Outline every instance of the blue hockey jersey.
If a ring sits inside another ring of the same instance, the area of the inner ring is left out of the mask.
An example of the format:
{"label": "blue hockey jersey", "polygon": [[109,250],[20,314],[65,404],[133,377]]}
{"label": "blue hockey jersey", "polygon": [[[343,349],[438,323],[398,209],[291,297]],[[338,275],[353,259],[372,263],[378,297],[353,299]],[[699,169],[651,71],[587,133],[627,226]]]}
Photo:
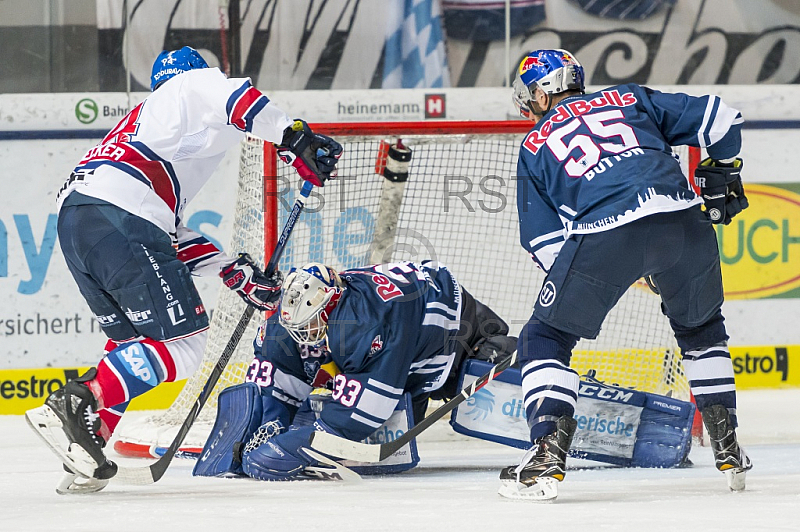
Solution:
{"label": "blue hockey jersey", "polygon": [[721,159],[736,157],[741,147],[740,129],[743,119],[738,111],[729,107],[716,96],[691,97],[685,94],[662,93],[634,84],[624,84],[591,94],[568,97],[560,102],[538,122],[522,143],[518,163],[518,192],[517,200],[521,244],[541,267],[548,272],[563,243],[570,235],[605,231],[655,213],[683,210],[702,203],[702,198],[695,194],[670,147],[684,145],[706,148],[710,158]]}
{"label": "blue hockey jersey", "polygon": [[455,345],[461,314],[461,291],[456,279],[445,267],[435,262],[400,262],[391,264],[348,270],[340,274],[346,285],[328,323],[327,346],[312,348],[297,345],[274,317],[264,322],[254,343],[256,356],[247,373],[247,380],[268,388],[262,393],[269,393],[284,404],[292,416],[305,398],[311,393],[322,366],[333,360],[341,372],[333,378],[333,399],[324,406],[320,416],[323,422],[343,436],[357,441],[365,438],[388,419],[405,391],[417,395],[440,388],[449,374],[455,355]]}

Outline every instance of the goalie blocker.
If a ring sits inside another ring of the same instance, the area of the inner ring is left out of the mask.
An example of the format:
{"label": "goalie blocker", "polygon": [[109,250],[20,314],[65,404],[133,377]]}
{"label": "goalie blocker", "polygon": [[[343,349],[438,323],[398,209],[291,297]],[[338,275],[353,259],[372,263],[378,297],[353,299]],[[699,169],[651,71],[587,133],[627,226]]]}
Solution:
{"label": "goalie blocker", "polygon": [[[580,385],[574,418],[578,423],[569,456],[631,467],[676,467],[685,462],[691,447],[691,429],[696,407],[691,403],[651,393],[607,385],[586,376]],[[455,409],[452,414],[450,423],[455,431],[470,436],[523,449],[531,447],[525,407],[522,401],[521,374],[518,368],[510,368]],[[463,388],[491,369],[491,364],[477,360],[468,360],[462,371],[459,386]]]}

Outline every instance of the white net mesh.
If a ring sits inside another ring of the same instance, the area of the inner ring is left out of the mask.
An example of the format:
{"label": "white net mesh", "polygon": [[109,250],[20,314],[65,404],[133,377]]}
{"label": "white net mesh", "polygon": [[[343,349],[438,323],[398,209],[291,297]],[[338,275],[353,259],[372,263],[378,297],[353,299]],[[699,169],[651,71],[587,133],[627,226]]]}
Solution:
{"label": "white net mesh", "polygon": [[[471,135],[466,132],[456,135],[402,135],[402,141],[414,151],[398,217],[392,260],[436,259],[447,265],[464,287],[504,318],[516,335],[529,317],[544,276],[520,247],[516,206],[516,167],[520,135]],[[397,141],[385,136],[343,136],[332,133],[346,149],[339,165],[339,179],[314,192],[296,226],[280,264],[281,271],[310,262],[322,262],[340,270],[367,264],[378,215],[385,178],[376,173],[376,161],[382,149],[381,140]],[[660,299],[642,282],[629,289],[605,321],[598,340],[579,342],[571,364],[580,374],[592,368],[602,381],[688,398],[688,385],[679,362],[678,350],[666,317],[660,312]],[[223,287],[213,316],[209,340],[203,363],[170,409],[122,436],[128,441],[151,442],[156,435],[159,447],[168,445],[202,387],[245,307],[238,297]],[[236,215],[231,250],[262,251],[259,261],[263,264],[262,171],[262,143],[254,138],[243,144]],[[247,365],[252,358],[252,340],[258,320],[254,319],[216,390],[241,382]],[[293,169],[278,165],[278,228],[283,226],[299,188]],[[202,447],[215,413],[216,393],[210,400],[183,447]]]}
{"label": "white net mesh", "polygon": [[[516,204],[516,166],[521,135],[402,135],[402,143],[414,150],[399,216],[392,260],[414,260],[435,259],[447,265],[466,289],[506,320],[515,335],[529,318],[544,275],[520,247]],[[282,264],[282,268],[314,261],[342,269],[366,265],[377,220],[384,179],[374,171],[381,148],[381,137],[351,136],[344,139],[345,153],[339,165],[339,179],[326,185],[317,201],[310,203],[297,226]],[[677,358],[677,346],[667,319],[660,311],[660,299],[642,282],[629,289],[609,315],[597,340],[579,342],[571,365],[579,372],[595,369],[599,379],[639,389],[688,397],[688,387]],[[289,206],[294,197],[291,192],[284,205]],[[294,181],[288,171],[281,177]],[[286,210],[284,206],[280,223],[285,220]]]}

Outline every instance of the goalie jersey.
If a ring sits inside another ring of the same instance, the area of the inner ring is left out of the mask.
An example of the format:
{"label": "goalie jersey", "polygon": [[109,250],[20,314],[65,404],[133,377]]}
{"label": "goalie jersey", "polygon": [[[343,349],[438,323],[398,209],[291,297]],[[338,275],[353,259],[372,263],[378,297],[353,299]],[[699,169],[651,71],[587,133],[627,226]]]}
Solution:
{"label": "goalie jersey", "polygon": [[685,145],[706,148],[709,156],[715,159],[734,158],[740,151],[742,115],[715,96],[692,97],[685,94],[667,94],[634,84],[623,84],[595,93],[565,98],[540,120],[522,143],[518,163],[518,209],[521,244],[544,270],[548,271],[566,238],[571,235],[605,231],[652,214],[687,209],[702,203],[702,198],[695,194],[670,146]]}
{"label": "goalie jersey", "polygon": [[[321,387],[332,375],[332,400],[323,407],[319,418],[345,438],[358,441],[371,434],[389,418],[405,391],[417,396],[443,386],[453,364],[461,311],[461,292],[457,281],[445,267],[433,262],[414,263],[403,262],[392,264],[349,270],[340,274],[347,284],[328,321],[327,347],[312,348],[297,345],[273,316],[262,325],[254,344],[256,357],[249,368],[246,380],[262,386],[262,393],[268,393],[283,403],[292,416],[314,387]],[[335,364],[336,370],[326,373],[331,361]]]}
{"label": "goalie jersey", "polygon": [[202,68],[188,71],[172,77],[127,114],[96,146],[89,150],[74,169],[57,196],[57,206],[59,210],[71,192],[76,191],[83,195],[69,199],[72,204],[87,202],[86,197],[108,202],[152,223],[170,235],[178,251],[178,256],[194,273],[218,273],[219,265],[207,272],[196,271],[208,266],[220,252],[207,239],[185,227],[181,222],[184,208],[206,183],[229,149],[241,142],[247,132],[272,142],[281,143],[284,131],[293,121],[263,94],[253,87],[247,78],[227,78],[218,68]]}

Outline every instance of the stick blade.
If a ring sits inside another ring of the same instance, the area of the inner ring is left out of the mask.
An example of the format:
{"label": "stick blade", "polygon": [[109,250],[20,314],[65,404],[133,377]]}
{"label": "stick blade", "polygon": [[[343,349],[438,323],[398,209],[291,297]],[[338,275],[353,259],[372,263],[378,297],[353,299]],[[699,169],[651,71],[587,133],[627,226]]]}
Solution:
{"label": "stick blade", "polygon": [[362,462],[378,462],[382,460],[381,454],[381,445],[372,445],[345,439],[328,433],[317,431],[312,434],[311,441],[312,448],[323,453],[351,460]]}
{"label": "stick blade", "polygon": [[309,448],[304,447],[300,449],[310,457],[324,465],[320,467],[307,466],[303,472],[319,475],[319,478],[329,480],[338,480],[348,482],[358,482],[362,480],[361,476],[355,472],[339,463]]}
{"label": "stick blade", "polygon": [[112,477],[113,481],[129,485],[149,485],[154,483],[159,479],[154,477],[153,473],[149,466],[143,467],[126,468],[120,466],[116,475]]}

